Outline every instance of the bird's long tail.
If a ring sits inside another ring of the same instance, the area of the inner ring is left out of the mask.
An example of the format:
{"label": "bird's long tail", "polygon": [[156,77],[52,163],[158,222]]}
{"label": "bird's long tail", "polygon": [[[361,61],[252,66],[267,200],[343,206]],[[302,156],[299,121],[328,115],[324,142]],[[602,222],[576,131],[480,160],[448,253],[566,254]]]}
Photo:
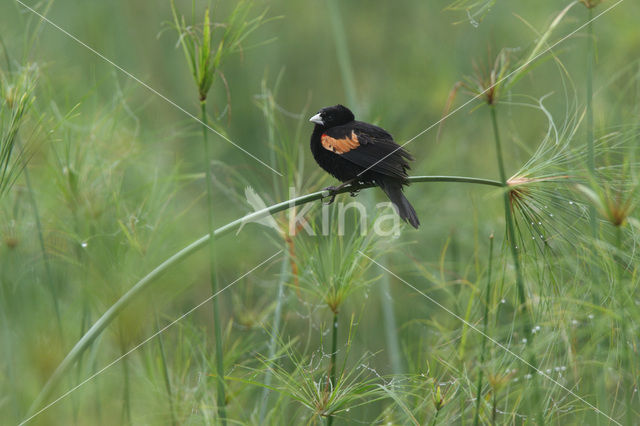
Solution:
{"label": "bird's long tail", "polygon": [[419,227],[420,223],[416,213],[413,207],[404,195],[402,191],[402,185],[400,182],[385,180],[377,183],[395,206],[400,217],[417,229]]}

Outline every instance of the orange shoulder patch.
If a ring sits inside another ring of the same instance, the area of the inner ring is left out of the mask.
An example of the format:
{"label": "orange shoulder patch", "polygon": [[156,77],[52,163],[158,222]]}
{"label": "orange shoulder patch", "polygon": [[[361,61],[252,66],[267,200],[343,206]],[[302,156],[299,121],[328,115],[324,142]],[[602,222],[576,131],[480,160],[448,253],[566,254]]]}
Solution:
{"label": "orange shoulder patch", "polygon": [[360,146],[357,135],[352,131],[351,135],[344,138],[339,139],[333,138],[325,134],[321,135],[321,142],[323,147],[328,150],[337,154],[343,154],[352,150]]}

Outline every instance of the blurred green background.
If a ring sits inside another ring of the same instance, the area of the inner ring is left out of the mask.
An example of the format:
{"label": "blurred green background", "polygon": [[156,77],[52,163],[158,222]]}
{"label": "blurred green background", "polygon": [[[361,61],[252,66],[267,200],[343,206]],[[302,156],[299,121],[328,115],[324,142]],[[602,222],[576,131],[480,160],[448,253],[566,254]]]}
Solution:
{"label": "blurred green background", "polygon": [[[28,170],[33,193],[22,176],[0,205],[0,263],[3,295],[0,415],[6,425],[19,422],[56,366],[91,324],[134,283],[170,255],[207,232],[202,141],[197,122],[15,2],[7,0],[0,4],[0,35],[11,68],[35,64],[38,70],[36,99],[21,138],[34,142]],[[453,89],[476,69],[490,69],[498,52],[507,48],[513,64],[527,55],[568,1],[498,1],[474,21],[466,10],[450,10],[451,1],[336,1],[334,13],[327,1],[255,0],[252,17],[266,10],[269,20],[243,43],[246,49],[226,60],[214,82],[208,104],[212,124],[236,143],[267,163],[291,154],[294,163],[278,162],[281,178],[213,133],[215,190],[214,221],[218,227],[253,210],[244,200],[244,187],[250,184],[268,205],[286,200],[292,175],[299,195],[336,183],[316,167],[308,148],[312,125],[306,120],[322,107],[342,102],[353,109],[358,119],[381,125],[402,144],[437,122],[446,113],[472,98],[467,89]],[[168,408],[158,343],[154,340],[34,419],[32,424],[206,424],[215,422],[211,309],[207,304],[163,334],[175,402]],[[499,190],[460,184],[416,184],[405,190],[423,222],[418,231],[403,227],[402,237],[387,246],[380,261],[460,315],[478,324],[482,309],[475,290],[485,277],[490,234],[496,234],[496,273],[513,273],[503,244],[504,222]],[[444,423],[472,423],[464,381],[475,382],[474,356],[459,349],[460,323],[394,278],[380,292],[381,278],[349,298],[341,311],[340,340],[345,345],[352,312],[358,326],[351,343],[354,354],[374,353],[369,362],[378,375],[425,373],[456,390]],[[194,115],[200,114],[197,93],[173,28],[169,1],[58,1],[28,3],[71,34]],[[548,133],[548,120],[541,110],[521,105],[536,104],[541,97],[559,129],[584,113],[588,39],[583,29],[556,46],[502,98],[499,107],[508,177],[520,169]],[[281,263],[273,261],[219,296],[225,343],[227,373],[244,379],[229,382],[229,419],[240,424],[261,424],[256,410],[262,394],[256,353],[266,355]],[[205,249],[169,271],[112,324],[52,393],[56,398],[210,295]],[[594,118],[598,137],[638,123],[639,32],[640,2],[626,0],[595,21]],[[413,175],[459,175],[499,179],[489,112],[478,99],[410,143]],[[562,348],[571,339],[557,323],[585,322],[605,297],[606,285],[590,294],[592,275],[577,276],[569,265],[588,261],[563,251],[562,267],[551,280],[544,271],[529,277],[533,299],[559,298],[536,311],[535,320],[550,330],[539,344],[550,349],[543,363],[550,368],[563,366],[581,355]],[[251,223],[239,234],[216,242],[219,285],[226,285],[284,246],[273,231]],[[307,355],[327,346],[330,312],[299,295],[289,275],[283,312],[282,342],[293,339]],[[410,425],[388,397],[336,418],[338,424],[381,422]],[[269,423],[298,424],[320,420],[286,398],[271,396]],[[583,402],[561,400],[550,421],[594,424],[598,417]],[[588,9],[576,3],[550,35],[549,46],[585,23]],[[402,360],[394,372],[387,338],[383,332],[383,305],[392,307]],[[598,385],[611,390],[596,377],[583,387],[565,384],[611,412],[617,404],[596,398]],[[592,367],[606,357],[606,346],[581,335],[591,349],[583,358]],[[212,1],[212,21],[223,22],[237,2]],[[506,402],[497,423],[520,423],[518,403]],[[492,298],[515,303],[515,288],[505,278]],[[336,45],[347,50],[354,86],[344,80]],[[35,194],[47,255],[40,250],[30,193]],[[503,372],[518,362],[494,348],[492,359]],[[269,127],[262,107],[273,92],[275,124]],[[515,320],[496,315],[495,329],[507,336]],[[570,145],[584,151],[585,127],[579,127]],[[62,335],[57,329],[50,288],[58,301],[62,320]],[[178,0],[177,7],[189,18],[193,2]],[[194,11],[199,23],[207,2],[197,0]],[[481,338],[469,335],[471,352],[478,350]],[[592,10],[596,16],[615,3],[607,1]],[[420,413],[430,420],[434,411],[430,401]],[[320,202],[315,203],[310,218],[319,219]],[[384,199],[377,189],[363,200]],[[236,371],[254,368],[251,380]],[[8,62],[2,59],[2,72],[9,76]],[[569,302],[584,298],[592,307]],[[374,267],[370,279],[385,275]],[[607,318],[596,329],[608,330]],[[516,399],[527,401],[526,388]],[[269,143],[270,130],[279,149]],[[343,44],[336,27],[345,32]]]}

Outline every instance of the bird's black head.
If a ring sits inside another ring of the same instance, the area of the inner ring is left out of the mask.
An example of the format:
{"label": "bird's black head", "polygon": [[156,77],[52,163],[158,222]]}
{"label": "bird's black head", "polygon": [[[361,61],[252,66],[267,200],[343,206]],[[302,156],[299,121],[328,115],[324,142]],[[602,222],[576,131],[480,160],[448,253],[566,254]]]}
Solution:
{"label": "bird's black head", "polygon": [[349,109],[342,105],[334,105],[336,106],[326,107],[320,110],[317,114],[310,118],[310,121],[317,124],[317,125],[329,128],[345,124],[353,121],[355,117]]}

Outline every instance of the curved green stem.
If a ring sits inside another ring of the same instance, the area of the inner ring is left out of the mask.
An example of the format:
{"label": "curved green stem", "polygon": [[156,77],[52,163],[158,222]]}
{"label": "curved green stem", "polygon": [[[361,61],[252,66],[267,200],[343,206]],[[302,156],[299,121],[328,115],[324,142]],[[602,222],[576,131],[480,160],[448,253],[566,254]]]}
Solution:
{"label": "curved green stem", "polygon": [[[220,322],[218,299],[214,297],[212,301],[213,319],[216,358],[217,380],[217,405],[218,417],[221,419],[223,426],[226,425],[226,409],[225,411],[226,400],[224,378],[224,373],[222,329]],[[202,133],[205,155],[205,173],[207,196],[208,228],[209,234],[214,233],[215,229],[213,214],[213,188],[211,170],[211,149],[208,142],[208,135],[206,105],[206,98],[200,101],[201,109]],[[218,288],[214,240],[210,239],[208,244],[209,252],[209,259],[210,281],[212,294],[217,294]]]}
{"label": "curved green stem", "polygon": [[[108,309],[78,341],[58,366],[51,376],[30,408],[27,417],[31,416],[45,401],[61,378],[83,353],[114,319],[141,293],[164,274],[171,267],[177,264],[207,245],[211,234],[207,234],[194,241],[165,260],[135,284]],[[255,212],[251,213],[220,227],[213,232],[213,237],[218,238],[240,228],[242,225],[291,208],[328,197],[330,193],[328,190],[322,190],[285,201]],[[428,183],[443,182],[466,183],[502,187],[500,182],[488,179],[454,176],[416,176],[408,178],[411,183]],[[340,194],[373,187],[375,184],[359,184],[342,188],[335,193]]]}

